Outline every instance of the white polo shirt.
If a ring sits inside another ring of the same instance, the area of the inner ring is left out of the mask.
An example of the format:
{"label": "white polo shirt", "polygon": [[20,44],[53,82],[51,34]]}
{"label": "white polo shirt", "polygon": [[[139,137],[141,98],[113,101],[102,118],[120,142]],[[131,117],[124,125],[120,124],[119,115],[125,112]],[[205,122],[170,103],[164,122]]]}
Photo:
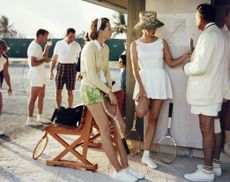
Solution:
{"label": "white polo shirt", "polygon": [[58,57],[57,59],[58,63],[67,64],[72,64],[77,62],[78,57],[81,50],[80,44],[75,41],[72,42],[68,44],[66,40],[67,39],[63,39],[63,40],[58,41],[55,46],[54,51],[54,55],[57,55]]}
{"label": "white polo shirt", "polygon": [[41,45],[36,42],[36,40],[33,40],[30,44],[27,51],[28,61],[29,66],[30,68],[28,72],[28,76],[31,86],[40,87],[41,87],[45,84],[46,80],[45,63],[43,63],[37,66],[31,66],[31,58],[35,56],[38,62],[44,58],[43,55],[43,53]]}
{"label": "white polo shirt", "polygon": [[[28,61],[29,67],[32,68],[31,63],[31,59],[32,57],[36,57],[38,62],[39,60],[43,59],[43,51],[41,45],[36,42],[36,40],[33,40],[28,47],[27,51]],[[40,64],[39,66],[33,67],[36,68],[41,68],[45,66],[45,63]]]}

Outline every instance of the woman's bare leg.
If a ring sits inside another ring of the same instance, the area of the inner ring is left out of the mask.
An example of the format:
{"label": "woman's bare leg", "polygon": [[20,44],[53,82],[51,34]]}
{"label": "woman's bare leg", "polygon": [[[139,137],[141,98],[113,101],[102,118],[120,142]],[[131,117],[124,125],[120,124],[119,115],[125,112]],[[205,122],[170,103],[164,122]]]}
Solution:
{"label": "woman's bare leg", "polygon": [[102,144],[102,146],[111,164],[112,164],[116,171],[120,171],[122,168],[122,167],[118,160],[114,149],[112,143],[110,129],[109,123],[109,119],[104,110],[102,103],[99,103],[95,104],[87,105],[87,107],[90,111],[96,123],[99,128]]}
{"label": "woman's bare leg", "polygon": [[148,126],[146,130],[145,135],[144,149],[146,150],[150,150],[153,140],[155,136],[157,124],[160,113],[164,100],[151,100],[149,113],[148,114]]}

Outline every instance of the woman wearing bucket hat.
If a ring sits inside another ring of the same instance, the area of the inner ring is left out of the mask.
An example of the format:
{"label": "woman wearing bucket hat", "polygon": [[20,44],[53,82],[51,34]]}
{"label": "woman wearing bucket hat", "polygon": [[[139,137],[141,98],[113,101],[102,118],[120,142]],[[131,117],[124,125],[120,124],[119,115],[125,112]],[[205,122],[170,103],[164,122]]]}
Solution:
{"label": "woman wearing bucket hat", "polygon": [[[3,102],[2,99],[2,95],[1,91],[2,87],[3,79],[5,79],[8,89],[8,94],[9,96],[12,95],[12,90],[11,85],[10,78],[8,70],[8,59],[6,55],[5,56],[5,52],[10,48],[8,48],[6,43],[4,43],[6,42],[0,39],[0,117],[1,115]],[[4,134],[2,133],[4,132],[0,131],[0,135]]]}
{"label": "woman wearing bucket hat", "polygon": [[155,35],[156,29],[163,26],[165,24],[157,19],[157,13],[154,11],[142,11],[139,15],[139,21],[134,28],[142,30],[142,37],[132,42],[130,48],[131,60],[133,71],[134,76],[136,83],[135,85],[133,99],[138,102],[142,97],[147,97],[149,101],[148,111],[138,110],[136,108],[136,112],[139,117],[144,117],[145,115],[148,119],[148,124],[144,139],[144,151],[142,159],[142,163],[146,164],[148,166],[153,169],[157,168],[156,164],[150,157],[150,148],[155,135],[156,128],[159,115],[164,101],[173,97],[171,83],[166,71],[163,68],[163,62],[165,61],[170,67],[174,67],[183,63],[186,59],[190,57],[190,52],[188,51],[181,56],[176,59],[173,58],[170,52],[169,47],[167,43],[164,39],[160,38]]}

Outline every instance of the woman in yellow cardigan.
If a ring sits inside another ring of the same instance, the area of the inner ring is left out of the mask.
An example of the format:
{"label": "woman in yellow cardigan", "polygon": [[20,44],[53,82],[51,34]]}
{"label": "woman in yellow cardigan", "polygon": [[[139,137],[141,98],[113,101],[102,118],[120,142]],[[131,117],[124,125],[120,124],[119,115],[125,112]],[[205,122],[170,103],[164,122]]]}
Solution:
{"label": "woman in yellow cardigan", "polygon": [[[112,91],[112,83],[109,68],[109,48],[104,42],[110,38],[112,34],[111,27],[108,18],[100,18],[92,21],[90,28],[89,36],[90,40],[84,47],[81,54],[81,74],[82,76],[80,92],[84,103],[90,111],[95,121],[99,128],[103,148],[110,162],[116,170],[113,177],[120,180],[127,181],[136,181],[139,179],[144,178],[144,176],[138,173],[129,167],[126,153],[121,141],[119,137],[116,138],[117,149],[120,156],[120,163],[117,158],[116,153],[112,145],[110,129],[109,123],[109,119],[105,112],[102,104],[103,98],[103,93],[108,94],[111,104],[117,104],[117,100],[115,96]],[[122,118],[120,112],[118,117]],[[123,125],[124,128],[124,122]]]}

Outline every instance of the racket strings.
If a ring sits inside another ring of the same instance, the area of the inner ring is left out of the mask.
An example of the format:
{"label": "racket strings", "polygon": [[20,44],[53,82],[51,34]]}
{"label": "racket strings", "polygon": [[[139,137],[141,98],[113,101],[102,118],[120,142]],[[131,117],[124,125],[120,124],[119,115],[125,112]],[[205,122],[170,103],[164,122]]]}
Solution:
{"label": "racket strings", "polygon": [[34,150],[33,155],[33,159],[35,159],[35,160],[39,158],[42,154],[46,147],[48,142],[48,139],[46,135],[45,137],[44,137],[39,141]]}
{"label": "racket strings", "polygon": [[173,162],[175,160],[177,148],[176,146],[176,142],[175,139],[169,136],[167,136],[163,137],[159,142],[158,149],[158,154],[160,161],[162,161],[164,163],[169,164]]}

